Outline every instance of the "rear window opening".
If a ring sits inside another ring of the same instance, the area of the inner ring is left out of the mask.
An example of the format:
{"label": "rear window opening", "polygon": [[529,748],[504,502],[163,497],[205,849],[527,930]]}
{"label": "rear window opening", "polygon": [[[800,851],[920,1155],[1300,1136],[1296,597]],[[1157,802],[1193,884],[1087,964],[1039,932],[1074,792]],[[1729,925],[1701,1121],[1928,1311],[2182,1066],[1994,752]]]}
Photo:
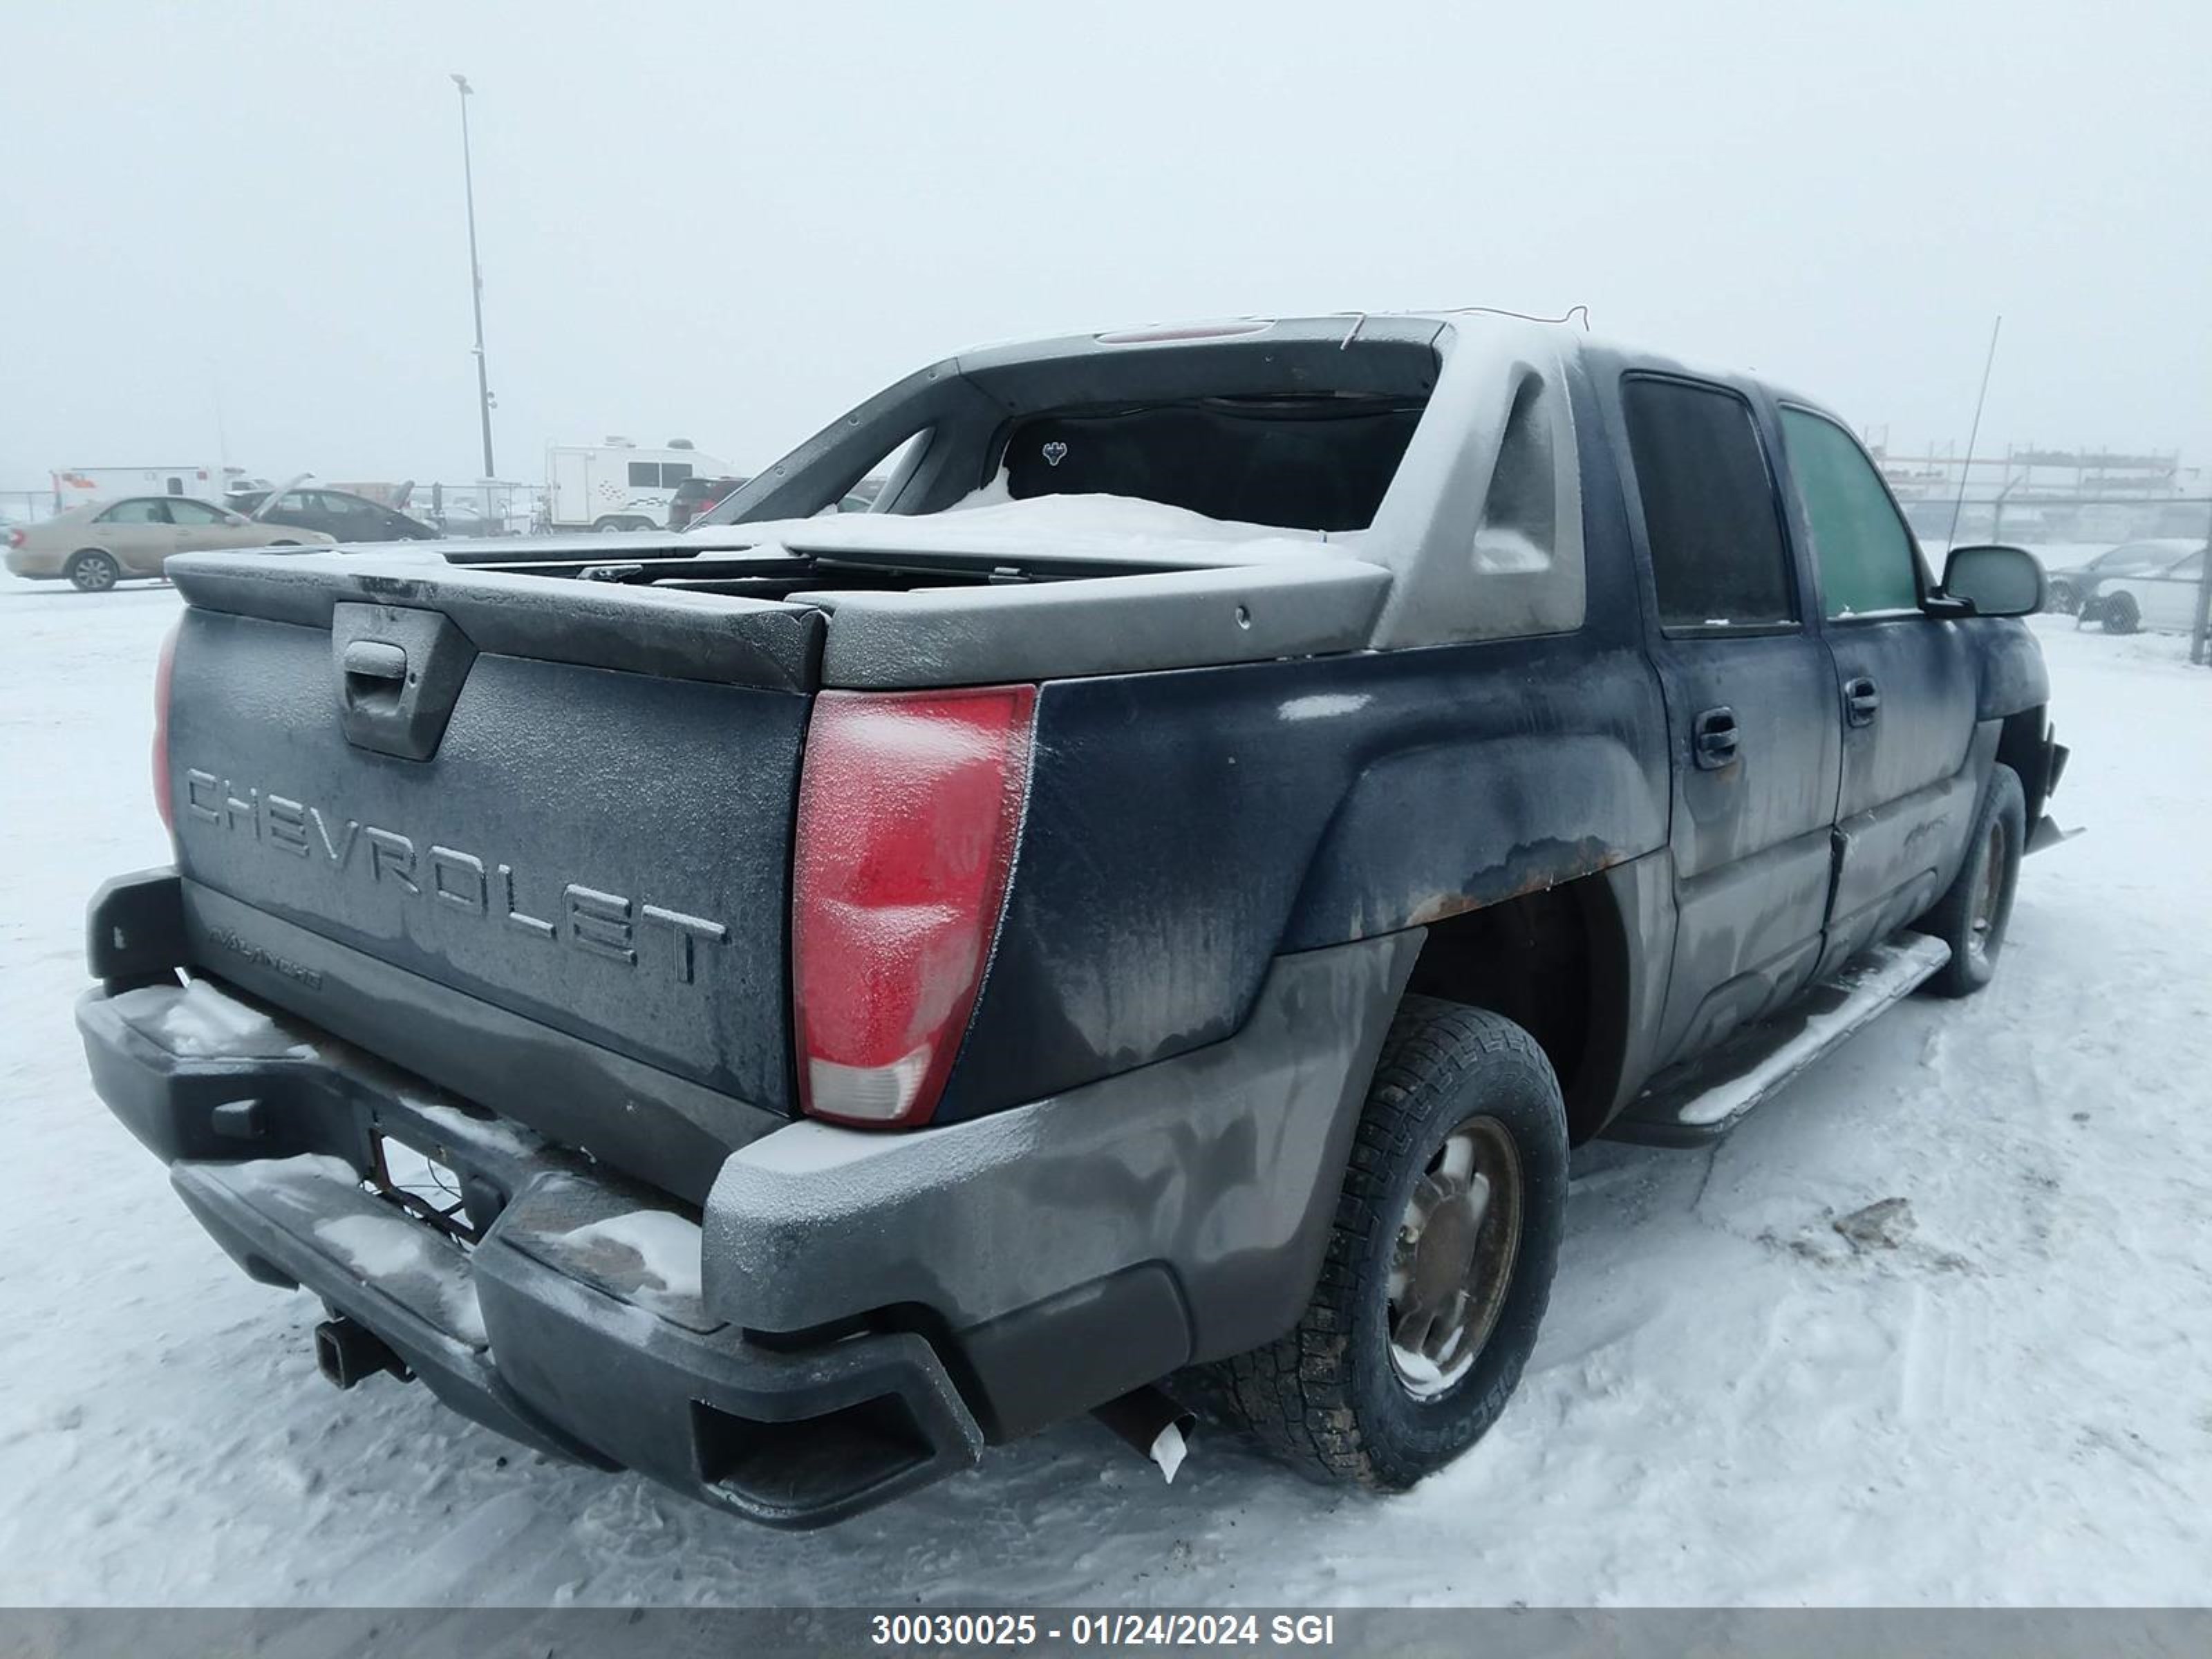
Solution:
{"label": "rear window opening", "polygon": [[1286,397],[1217,397],[1114,408],[1078,408],[1025,417],[1008,426],[998,458],[1007,495],[1016,501],[1051,495],[1096,495],[1150,501],[1228,523],[1322,532],[1351,532],[1370,526],[1425,407],[1426,398],[1325,394]]}
{"label": "rear window opening", "polygon": [[985,352],[918,374],[855,409],[664,543],[608,560],[573,552],[535,568],[506,563],[498,552],[451,556],[559,574],[763,599],[861,589],[886,592],[1146,574],[1267,559],[1372,527],[1423,418],[1441,370],[1432,324],[1373,322],[1354,340],[1351,323],[1310,319],[1291,325],[1254,324],[1225,338],[1136,336],[1128,349]]}

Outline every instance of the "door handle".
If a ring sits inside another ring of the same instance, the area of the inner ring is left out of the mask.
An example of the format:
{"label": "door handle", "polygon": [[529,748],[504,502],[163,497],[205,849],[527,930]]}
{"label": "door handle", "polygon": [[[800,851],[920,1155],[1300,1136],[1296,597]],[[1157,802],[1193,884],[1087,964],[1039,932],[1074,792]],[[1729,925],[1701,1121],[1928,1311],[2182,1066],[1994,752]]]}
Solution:
{"label": "door handle", "polygon": [[1847,682],[1844,687],[1846,717],[1848,725],[1863,727],[1872,724],[1879,710],[1881,699],[1875,682],[1871,678],[1857,677]]}
{"label": "door handle", "polygon": [[1732,708],[1724,706],[1707,710],[1696,716],[1692,730],[1692,750],[1695,766],[1701,769],[1721,769],[1736,763],[1739,749],[1739,728]]}

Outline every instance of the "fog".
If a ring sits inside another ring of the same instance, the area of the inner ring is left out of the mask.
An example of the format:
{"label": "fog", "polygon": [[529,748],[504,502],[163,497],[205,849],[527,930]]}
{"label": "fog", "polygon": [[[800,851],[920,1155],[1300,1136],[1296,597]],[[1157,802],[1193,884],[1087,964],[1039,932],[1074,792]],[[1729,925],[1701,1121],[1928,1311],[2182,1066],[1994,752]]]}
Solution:
{"label": "fog", "polygon": [[264,475],[468,479],[479,472],[456,70],[468,75],[500,474],[537,479],[546,441],[681,436],[749,471],[897,374],[975,342],[1175,318],[1485,304],[1551,313],[1586,304],[1599,332],[1793,384],[1902,446],[1965,440],[1993,315],[2005,319],[1982,441],[2172,448],[2211,458],[2212,25],[2203,6],[1693,7],[1198,5],[159,7],[18,0],[9,9],[0,106],[0,489],[39,487],[52,467],[227,460]]}

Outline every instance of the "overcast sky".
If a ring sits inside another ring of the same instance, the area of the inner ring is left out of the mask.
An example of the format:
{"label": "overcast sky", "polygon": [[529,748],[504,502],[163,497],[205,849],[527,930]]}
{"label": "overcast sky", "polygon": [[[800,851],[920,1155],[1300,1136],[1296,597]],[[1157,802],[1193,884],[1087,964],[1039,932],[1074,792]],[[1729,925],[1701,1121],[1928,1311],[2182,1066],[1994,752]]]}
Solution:
{"label": "overcast sky", "polygon": [[969,343],[1174,318],[1485,304],[1551,313],[1586,303],[1602,334],[1783,379],[1903,446],[1966,438],[1992,315],[2005,317],[1983,441],[2178,448],[2212,463],[2212,7],[2171,5],[1485,4],[906,4],[166,6],[10,0],[0,63],[0,489],[36,486],[56,466],[230,461],[264,475],[465,480],[479,473],[455,70],[469,75],[499,471],[537,480],[547,441],[681,436],[750,471],[892,377]]}

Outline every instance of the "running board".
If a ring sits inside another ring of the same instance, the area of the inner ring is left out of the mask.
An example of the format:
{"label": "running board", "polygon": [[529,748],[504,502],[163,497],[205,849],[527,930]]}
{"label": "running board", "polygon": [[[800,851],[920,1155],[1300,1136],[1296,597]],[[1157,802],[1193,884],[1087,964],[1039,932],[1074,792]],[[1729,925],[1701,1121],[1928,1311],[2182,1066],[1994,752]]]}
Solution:
{"label": "running board", "polygon": [[1911,992],[1949,962],[1950,950],[1942,940],[1906,933],[1867,950],[1780,1012],[1741,1030],[1710,1054],[1663,1073],[1626,1107],[1606,1133],[1610,1139],[1680,1148],[1717,1140],[1750,1111],[1882,1012]]}

